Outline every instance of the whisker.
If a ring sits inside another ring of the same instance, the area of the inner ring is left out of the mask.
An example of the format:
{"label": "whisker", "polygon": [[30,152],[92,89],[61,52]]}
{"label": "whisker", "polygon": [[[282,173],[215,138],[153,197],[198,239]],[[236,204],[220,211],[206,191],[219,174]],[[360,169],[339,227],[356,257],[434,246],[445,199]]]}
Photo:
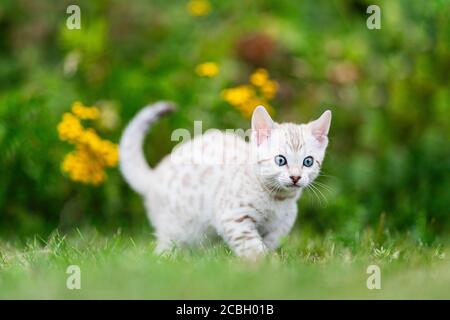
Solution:
{"label": "whisker", "polygon": [[321,172],[320,171],[318,176],[321,177],[325,177],[335,179],[337,179],[337,177],[333,175],[326,174]]}
{"label": "whisker", "polygon": [[317,187],[312,184],[308,185],[313,189],[319,193],[325,202],[327,204],[328,204],[328,200],[322,192]]}
{"label": "whisker", "polygon": [[262,184],[263,188],[269,193],[269,195],[275,194],[278,190],[277,189],[277,185],[275,181],[269,179],[267,187],[265,184]]}
{"label": "whisker", "polygon": [[[314,189],[309,186],[311,185],[308,185],[307,188],[309,190],[313,193],[319,203],[320,206],[321,202],[321,201],[318,195]],[[314,198],[315,197],[311,198],[314,199]]]}
{"label": "whisker", "polygon": [[313,186],[317,188],[317,190],[322,196],[327,204],[328,204],[328,200],[321,190],[317,187],[315,186]]}
{"label": "whisker", "polygon": [[315,181],[311,184],[314,184],[325,189],[327,191],[331,193],[335,193],[337,191],[331,187],[323,183],[318,181]]}

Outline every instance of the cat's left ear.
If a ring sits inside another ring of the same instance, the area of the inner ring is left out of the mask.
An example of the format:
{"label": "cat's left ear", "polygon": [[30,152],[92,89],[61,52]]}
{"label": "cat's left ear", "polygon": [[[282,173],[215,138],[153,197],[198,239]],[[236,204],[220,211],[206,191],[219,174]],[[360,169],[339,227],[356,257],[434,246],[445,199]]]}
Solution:
{"label": "cat's left ear", "polygon": [[332,115],[330,110],[326,110],[317,120],[312,121],[308,124],[314,137],[320,142],[322,142],[326,140],[328,135],[329,129],[330,128]]}
{"label": "cat's left ear", "polygon": [[269,138],[271,134],[271,130],[272,130],[274,126],[274,122],[264,107],[261,105],[255,108],[253,112],[252,119],[251,123],[252,123],[253,136],[256,140],[258,146]]}

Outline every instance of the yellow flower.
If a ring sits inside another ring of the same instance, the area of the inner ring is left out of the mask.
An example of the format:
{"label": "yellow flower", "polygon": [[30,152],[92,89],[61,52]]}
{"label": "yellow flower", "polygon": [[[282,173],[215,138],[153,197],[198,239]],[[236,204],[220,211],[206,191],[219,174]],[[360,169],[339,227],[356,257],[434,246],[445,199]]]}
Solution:
{"label": "yellow flower", "polygon": [[216,76],[219,72],[220,70],[218,64],[213,62],[207,62],[197,65],[195,70],[198,75],[204,77],[212,77]]}
{"label": "yellow flower", "polygon": [[67,172],[70,178],[75,181],[78,182],[97,185],[104,181],[106,177],[106,175],[102,168],[101,163],[86,149],[79,145],[76,150],[66,155],[63,162],[62,167],[63,171]]}
{"label": "yellow flower", "polygon": [[62,163],[62,171],[66,172],[72,180],[81,183],[97,185],[105,181],[106,178],[105,167],[113,167],[117,165],[119,157],[118,146],[110,141],[102,139],[93,128],[89,128],[85,129],[82,125],[80,119],[89,120],[99,119],[99,110],[95,107],[84,107],[80,102],[75,102],[72,107],[72,113],[65,113],[62,120],[57,127],[60,139],[75,145],[75,150],[66,155]]}
{"label": "yellow flower", "polygon": [[118,146],[115,144],[109,141],[105,140],[103,140],[98,150],[99,154],[101,154],[105,166],[112,167],[116,166],[118,162],[119,158]]}
{"label": "yellow flower", "polygon": [[211,5],[209,1],[207,0],[192,0],[188,2],[187,7],[188,12],[191,16],[202,17],[200,16],[205,16],[209,14],[211,10]]}
{"label": "yellow flower", "polygon": [[72,113],[81,119],[86,120],[93,120],[98,119],[98,118],[100,114],[99,109],[95,107],[87,107],[82,104],[82,103],[77,101],[73,103],[72,108]]}
{"label": "yellow flower", "polygon": [[228,102],[232,105],[237,106],[237,105],[241,105],[256,95],[255,90],[250,86],[246,85],[242,85],[237,87],[226,89],[222,91],[222,97]]}
{"label": "yellow flower", "polygon": [[77,140],[83,132],[83,128],[79,119],[72,114],[70,113],[65,113],[62,120],[58,125],[57,129],[61,140],[65,140],[71,142],[73,142]]}
{"label": "yellow flower", "polygon": [[267,70],[260,68],[261,69],[257,69],[250,77],[250,82],[254,85],[259,87],[264,85],[268,79],[268,74]]}
{"label": "yellow flower", "polygon": [[263,95],[266,99],[272,99],[276,94],[278,90],[278,86],[277,82],[271,80],[267,80],[261,87],[261,91]]}
{"label": "yellow flower", "polygon": [[267,101],[261,98],[256,97],[252,99],[251,99],[240,105],[236,107],[242,114],[244,117],[249,118],[251,117],[254,109],[259,105],[263,105],[269,113],[269,114],[273,114],[273,108],[269,105]]}
{"label": "yellow flower", "polygon": [[250,84],[241,85],[233,88],[224,89],[221,94],[222,98],[242,113],[244,117],[250,118],[255,107],[259,105],[264,105],[269,113],[273,114],[274,110],[269,104],[269,100],[273,99],[277,93],[278,87],[277,82],[269,79],[269,73],[264,69],[258,69],[249,76]]}

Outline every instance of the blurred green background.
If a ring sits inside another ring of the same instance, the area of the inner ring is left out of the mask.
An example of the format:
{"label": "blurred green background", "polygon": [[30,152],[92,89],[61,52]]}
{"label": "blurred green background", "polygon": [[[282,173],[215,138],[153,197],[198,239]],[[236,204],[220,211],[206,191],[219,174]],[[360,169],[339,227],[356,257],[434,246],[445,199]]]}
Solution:
{"label": "blurred green background", "polygon": [[[265,68],[279,85],[278,93],[271,103],[276,121],[304,122],[318,116],[328,107],[333,111],[330,145],[320,181],[328,186],[322,190],[326,200],[307,194],[300,202],[300,225],[320,233],[332,230],[344,238],[372,228],[380,237],[390,233],[407,233],[427,244],[450,230],[450,97],[449,84],[450,62],[450,1],[363,1],[319,1],[266,0],[211,1],[209,14],[199,17],[188,13],[187,1],[137,0],[130,1],[106,0],[100,1],[2,0],[0,8],[0,237],[46,236],[56,228],[63,232],[90,225],[105,232],[120,228],[131,231],[149,228],[141,200],[124,182],[116,168],[107,171],[109,179],[99,187],[80,185],[68,179],[60,170],[61,161],[73,147],[59,140],[56,126],[75,100],[107,110],[108,117],[94,126],[101,136],[117,143],[125,125],[140,108],[159,99],[176,101],[180,111],[156,124],[145,143],[149,161],[153,166],[171,150],[170,134],[173,129],[182,127],[193,131],[193,120],[203,120],[203,128],[248,128],[250,122],[221,97],[222,90],[248,82],[249,75],[259,67]],[[381,9],[381,30],[369,30],[366,26],[366,7],[377,3]],[[81,30],[68,30],[66,9],[69,4],[78,4],[81,9]],[[217,62],[221,72],[215,77],[201,77],[195,72],[196,66],[207,61]]]}

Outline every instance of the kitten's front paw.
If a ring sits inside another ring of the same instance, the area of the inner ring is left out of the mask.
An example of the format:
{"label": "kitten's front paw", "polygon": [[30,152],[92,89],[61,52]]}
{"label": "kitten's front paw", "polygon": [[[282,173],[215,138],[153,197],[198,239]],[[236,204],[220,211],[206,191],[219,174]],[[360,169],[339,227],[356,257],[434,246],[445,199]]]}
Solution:
{"label": "kitten's front paw", "polygon": [[259,243],[251,243],[253,244],[248,243],[243,249],[238,252],[237,251],[238,257],[239,256],[245,260],[252,262],[256,262],[261,260],[268,252],[269,251],[265,244],[261,242],[261,243],[257,242]]}
{"label": "kitten's front paw", "polygon": [[251,263],[256,263],[262,260],[266,255],[265,253],[261,253],[257,252],[259,253],[251,253],[240,257],[244,260]]}

